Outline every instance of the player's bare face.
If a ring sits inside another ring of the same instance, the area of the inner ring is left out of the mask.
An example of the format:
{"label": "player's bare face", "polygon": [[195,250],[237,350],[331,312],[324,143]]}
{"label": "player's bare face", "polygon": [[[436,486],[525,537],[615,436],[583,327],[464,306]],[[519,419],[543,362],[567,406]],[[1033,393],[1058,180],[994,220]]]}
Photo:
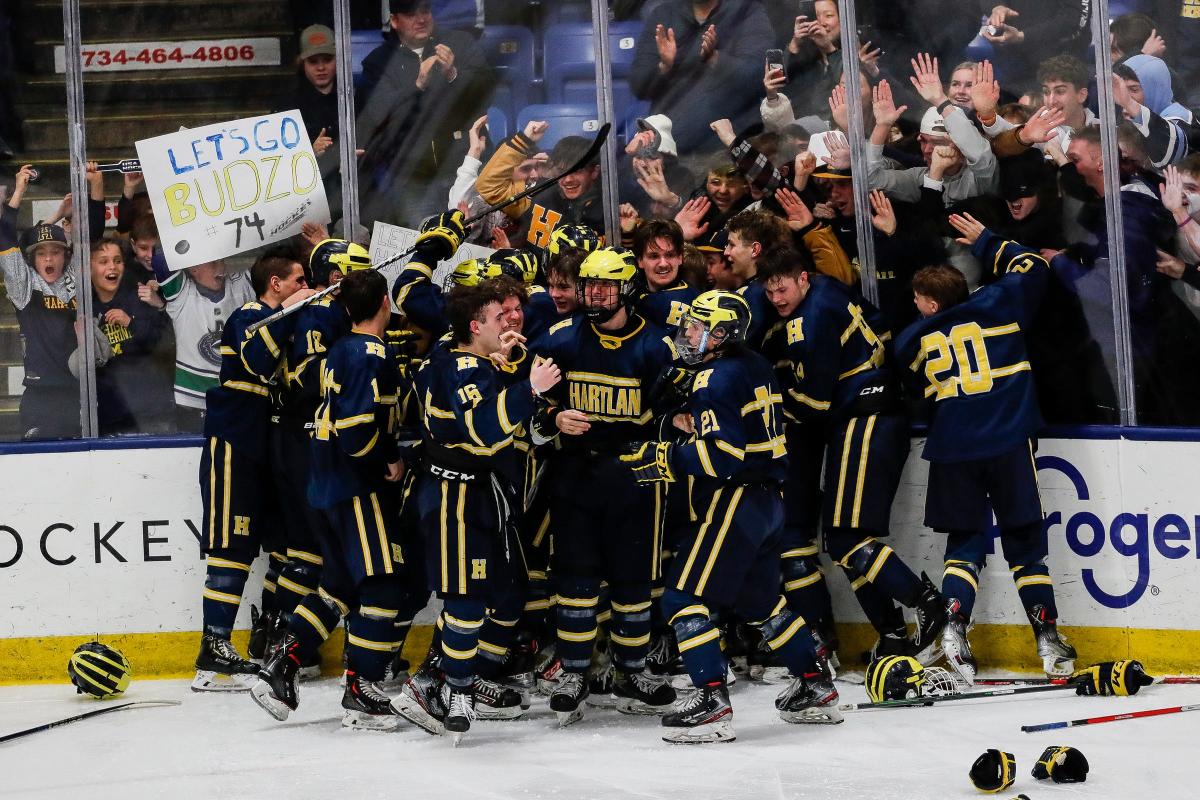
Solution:
{"label": "player's bare face", "polygon": [[735,273],[748,275],[754,264],[754,243],[744,242],[740,233],[730,232],[723,256],[729,261],[732,269]]}
{"label": "player's bare face", "polygon": [[285,300],[300,290],[306,288],[306,281],[304,271],[302,267],[299,263],[294,263],[291,271],[287,277],[279,280],[278,293],[281,300]]}
{"label": "player's bare face", "polygon": [[803,281],[799,278],[790,276],[769,279],[764,286],[766,297],[780,316],[785,318],[791,315],[802,301],[806,293],[807,281]]}
{"label": "player's bare face", "polygon": [[306,79],[321,93],[328,93],[332,88],[335,80],[336,70],[334,57],[327,54],[318,54],[303,60],[303,68]]}
{"label": "player's bare face", "polygon": [[577,289],[574,282],[563,278],[552,277],[548,284],[548,291],[558,314],[568,314],[574,312],[578,307]]}
{"label": "player's bare face", "polygon": [[55,283],[63,274],[66,261],[66,249],[56,244],[43,244],[35,249],[33,258],[35,271],[49,284]]}
{"label": "player's bare face", "polygon": [[1034,196],[1007,201],[1007,206],[1014,221],[1020,221],[1025,219],[1036,210],[1038,203],[1038,198]]}
{"label": "player's bare face", "polygon": [[[407,14],[393,13],[390,18],[391,26],[395,30],[403,45],[407,47],[424,47],[431,37],[434,25],[432,10],[430,3],[421,3],[414,12]],[[427,53],[426,58],[433,54]]]}
{"label": "player's bare face", "polygon": [[642,256],[639,260],[639,266],[645,273],[647,281],[651,290],[656,291],[669,287],[677,280],[682,261],[682,253],[678,251],[669,239],[659,238],[648,243]]}
{"label": "player's bare face", "polygon": [[124,262],[120,247],[114,244],[105,244],[92,253],[90,261],[91,275],[91,282],[97,293],[103,299],[110,299],[116,292],[124,272]]}
{"label": "player's bare face", "polygon": [[491,353],[502,350],[501,334],[508,330],[505,311],[501,303],[490,303],[481,310],[480,319],[473,321],[471,326],[474,336],[471,349],[476,352]]}
{"label": "player's bare face", "polygon": [[522,307],[518,298],[514,297],[506,297],[503,303],[502,307],[504,315],[505,329],[519,333],[523,330],[524,315]]}

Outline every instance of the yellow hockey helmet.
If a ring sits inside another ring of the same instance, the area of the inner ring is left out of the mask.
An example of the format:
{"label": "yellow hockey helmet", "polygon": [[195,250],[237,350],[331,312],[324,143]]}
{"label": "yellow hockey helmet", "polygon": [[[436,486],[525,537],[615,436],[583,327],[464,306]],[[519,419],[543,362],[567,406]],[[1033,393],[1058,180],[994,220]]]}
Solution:
{"label": "yellow hockey helmet", "polygon": [[587,226],[579,224],[570,224],[557,227],[554,231],[547,249],[551,257],[559,255],[562,251],[572,249],[582,250],[589,253],[597,250],[602,244],[601,236],[594,230]]}
{"label": "yellow hockey helmet", "polygon": [[341,239],[324,239],[316,245],[310,255],[308,272],[313,286],[329,286],[331,273],[336,270],[343,276],[357,270],[371,269],[373,265],[368,251],[358,244]]}
{"label": "yellow hockey helmet", "polygon": [[745,341],[751,322],[751,311],[747,302],[740,294],[719,290],[711,290],[701,294],[694,300],[684,315],[676,336],[675,345],[680,358],[685,364],[697,364],[703,361],[707,354],[715,352],[732,344]]}
{"label": "yellow hockey helmet", "polygon": [[[638,274],[637,260],[631,251],[613,247],[602,247],[590,253],[580,265],[577,292],[580,305],[591,320],[598,322],[606,322],[621,308],[631,304],[636,285],[635,278]],[[589,286],[594,287],[600,283],[616,285],[615,298],[599,302],[594,288],[589,292]]]}
{"label": "yellow hockey helmet", "polygon": [[881,656],[872,661],[865,672],[865,681],[868,695],[873,702],[914,698],[922,696],[925,682],[925,669],[921,663],[911,656]]}

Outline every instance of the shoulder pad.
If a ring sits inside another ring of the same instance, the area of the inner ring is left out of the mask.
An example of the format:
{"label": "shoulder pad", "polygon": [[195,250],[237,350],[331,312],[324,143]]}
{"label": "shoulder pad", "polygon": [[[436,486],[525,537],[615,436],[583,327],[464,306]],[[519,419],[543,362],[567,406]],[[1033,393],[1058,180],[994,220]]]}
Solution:
{"label": "shoulder pad", "polygon": [[572,325],[574,321],[573,316],[552,325],[548,330],[548,334],[553,334],[560,330],[566,329]]}

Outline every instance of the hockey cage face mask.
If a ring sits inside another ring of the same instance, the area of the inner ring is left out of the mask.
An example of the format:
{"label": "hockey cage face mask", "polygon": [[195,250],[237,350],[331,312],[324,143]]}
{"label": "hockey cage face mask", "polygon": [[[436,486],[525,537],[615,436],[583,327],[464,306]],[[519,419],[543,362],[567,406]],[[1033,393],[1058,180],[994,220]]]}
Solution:
{"label": "hockey cage face mask", "polygon": [[624,290],[626,282],[601,278],[580,278],[577,283],[577,296],[579,304],[589,319],[596,322],[605,322],[612,318],[625,304],[625,294]]}
{"label": "hockey cage face mask", "polygon": [[709,353],[715,352],[725,343],[727,336],[726,328],[722,325],[711,327],[708,322],[688,314],[684,318],[675,337],[674,344],[680,360],[687,365],[696,365],[701,363]]}

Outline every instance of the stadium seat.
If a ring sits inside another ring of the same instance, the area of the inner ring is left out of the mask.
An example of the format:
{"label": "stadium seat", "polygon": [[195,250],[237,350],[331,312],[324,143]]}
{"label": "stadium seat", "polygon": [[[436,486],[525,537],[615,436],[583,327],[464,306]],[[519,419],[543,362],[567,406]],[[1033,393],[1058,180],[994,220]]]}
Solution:
{"label": "stadium seat", "polygon": [[[574,102],[581,83],[590,82],[594,84],[595,54],[591,23],[557,23],[547,27],[543,39],[543,73],[545,77],[547,101],[554,103]],[[641,31],[641,22],[612,23],[609,29],[609,38],[613,78],[616,83],[624,82],[628,77],[632,65],[637,38]]]}
{"label": "stadium seat", "polygon": [[549,25],[570,22],[586,22],[590,24],[592,18],[591,5],[587,0],[557,0],[548,4],[545,10],[544,24]]}
{"label": "stadium seat", "polygon": [[498,143],[510,134],[508,117],[506,112],[502,109],[496,106],[492,106],[488,108],[487,114],[488,120],[487,124],[490,142]]}
{"label": "stadium seat", "polygon": [[522,26],[490,26],[484,30],[479,42],[487,61],[494,68],[497,79],[497,88],[491,100],[492,105],[499,106],[510,119],[517,109],[541,100],[541,80],[536,76],[535,43],[533,32]]}
{"label": "stadium seat", "polygon": [[548,122],[550,126],[540,143],[543,150],[551,150],[560,139],[573,134],[591,138],[599,128],[598,115],[595,102],[588,104],[543,104],[533,105],[523,108],[517,116],[515,130],[522,130],[530,120],[540,120]]}
{"label": "stadium seat", "polygon": [[383,35],[378,28],[351,31],[351,57],[353,68],[352,74],[356,88],[361,79],[363,62],[367,55],[384,42]]}

